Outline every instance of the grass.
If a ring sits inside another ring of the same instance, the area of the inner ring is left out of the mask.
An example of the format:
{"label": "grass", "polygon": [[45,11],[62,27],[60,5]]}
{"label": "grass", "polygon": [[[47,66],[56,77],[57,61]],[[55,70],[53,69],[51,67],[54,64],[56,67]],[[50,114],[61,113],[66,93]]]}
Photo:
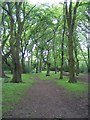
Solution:
{"label": "grass", "polygon": [[77,83],[70,83],[69,84],[68,79],[69,78],[65,77],[61,80],[58,80],[56,81],[57,85],[64,87],[64,88],[70,92],[73,92],[79,94],[87,91],[88,89],[87,85],[78,81]]}
{"label": "grass", "polygon": [[84,92],[88,90],[88,86],[83,83],[82,83],[78,81],[76,82],[78,83],[71,83],[67,82],[69,81],[68,77],[64,76],[64,78],[60,80],[59,79],[59,75],[60,77],[59,73],[55,74],[53,73],[55,72],[50,72],[50,76],[46,76],[46,73],[44,72],[40,73],[39,72],[38,77],[42,80],[52,80],[56,79],[56,84],[65,88],[67,91],[77,93],[77,94],[80,93]]}
{"label": "grass", "polygon": [[[46,71],[44,71],[44,72],[36,74],[37,73],[29,74],[23,74],[22,77],[24,83],[14,83],[6,82],[8,83],[3,83],[2,89],[3,93],[3,113],[4,113],[14,108],[14,105],[19,103],[23,97],[23,96],[25,93],[25,92],[28,88],[28,87],[32,86],[33,82],[33,79],[36,77],[40,78],[40,80],[53,80],[51,81],[55,80],[54,83],[61,87],[62,87],[68,91],[71,92],[78,93],[76,94],[81,93],[87,91],[87,87],[88,89],[87,85],[86,85],[83,83],[78,82],[73,84],[74,83],[68,83],[68,77],[65,76],[62,80],[59,80],[59,73],[55,74],[53,73],[55,72],[50,72],[50,76],[46,76]],[[12,77],[12,75],[10,74],[7,75],[10,77],[7,81],[10,81]],[[5,81],[4,79],[3,81]]]}
{"label": "grass", "polygon": [[46,76],[46,71],[41,72],[43,73],[38,73],[38,77],[42,80],[51,80],[59,78],[59,73],[58,71],[56,75],[53,71],[50,72],[50,76]]}
{"label": "grass", "polygon": [[[33,77],[32,74],[30,78],[30,74],[23,74],[22,77],[23,83],[9,83],[11,82],[3,83],[2,90],[3,94],[2,98],[3,102],[3,104],[2,108],[3,112],[4,113],[10,110],[11,109],[13,109],[14,105],[15,104],[19,103],[25,93],[25,92],[28,88],[28,87],[32,86],[33,81]],[[12,76],[13,75],[8,75],[10,78],[7,79],[11,80]]]}

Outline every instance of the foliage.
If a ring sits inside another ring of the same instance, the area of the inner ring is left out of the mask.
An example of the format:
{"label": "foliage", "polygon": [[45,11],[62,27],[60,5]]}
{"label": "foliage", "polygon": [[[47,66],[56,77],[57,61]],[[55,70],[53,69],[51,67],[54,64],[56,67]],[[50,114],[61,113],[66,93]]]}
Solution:
{"label": "foliage", "polygon": [[[68,23],[72,22],[72,26],[74,25],[72,42],[73,41],[74,41],[73,46],[74,44],[73,50],[68,51],[70,47],[68,46],[70,42],[68,40],[68,28],[70,28],[67,23],[65,26],[66,28],[64,37],[63,39],[63,35],[64,27],[63,29],[64,22],[67,18],[67,14],[65,14],[66,9],[64,4],[53,5],[41,4],[33,5],[26,3],[28,2],[14,3],[9,3],[5,2],[0,5],[0,6],[2,14],[2,24],[3,28],[1,34],[2,41],[2,45],[3,71],[9,70],[13,73],[13,76],[16,76],[16,78],[14,78],[15,82],[20,82],[21,82],[21,71],[22,73],[31,72],[40,72],[43,70],[56,70],[56,68],[61,69],[62,57],[62,53],[63,52],[63,65],[63,70],[67,72],[68,70],[70,73],[69,69],[70,65],[71,65],[71,69],[74,65],[69,64],[70,59],[69,61],[69,54],[70,52],[71,57],[73,53],[73,58],[75,62],[75,68],[76,66],[79,70],[80,68],[80,72],[85,72],[87,66],[88,68],[88,63],[87,44],[86,46],[87,40],[87,36],[85,31],[83,31],[82,26],[88,28],[88,18],[86,14],[88,10],[88,3],[81,2],[76,7],[77,7],[77,11],[75,9],[75,5],[77,3],[69,3],[72,5],[67,8],[71,7],[68,11],[72,9],[72,11],[67,13],[71,13],[73,15],[69,15],[70,19],[71,22]],[[71,19],[75,18],[76,22],[74,24],[73,22]],[[82,65],[80,64],[84,64],[85,67],[81,67]],[[63,50],[61,45],[63,41]],[[79,61],[78,66],[77,65],[77,61]],[[17,76],[20,76],[19,77],[19,81],[18,80]],[[77,12],[74,15],[75,10]],[[49,63],[51,65],[48,67]],[[10,23],[14,22],[14,24]],[[19,75],[14,75],[15,74],[17,74]],[[14,69],[17,68],[17,70]]]}

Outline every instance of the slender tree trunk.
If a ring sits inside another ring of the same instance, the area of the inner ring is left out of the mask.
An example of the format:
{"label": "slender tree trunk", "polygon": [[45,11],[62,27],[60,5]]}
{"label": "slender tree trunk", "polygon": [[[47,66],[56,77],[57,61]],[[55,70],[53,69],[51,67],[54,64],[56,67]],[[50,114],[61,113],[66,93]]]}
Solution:
{"label": "slender tree trunk", "polygon": [[55,74],[57,74],[57,68],[56,59],[54,59],[54,63],[55,69]]}
{"label": "slender tree trunk", "polygon": [[78,50],[78,47],[77,49],[78,44],[77,37],[76,39],[77,34],[76,33],[73,37],[74,44],[74,48],[75,58],[76,59],[75,64],[75,72],[77,77],[79,74],[79,66],[78,53],[77,54]]}
{"label": "slender tree trunk", "polygon": [[38,53],[38,47],[36,47],[36,60],[37,58],[36,63],[36,73],[38,73],[39,67],[39,62],[38,59],[39,61],[38,56],[39,58]]}
{"label": "slender tree trunk", "polygon": [[30,60],[30,56],[28,56],[28,73],[32,72],[31,71]]}
{"label": "slender tree trunk", "polygon": [[66,23],[65,12],[64,14],[65,8],[64,9],[65,4],[63,7],[63,17],[64,21],[63,32],[62,37],[61,50],[61,66],[60,75],[60,79],[63,79],[63,70],[64,58],[64,39],[65,31]]}
{"label": "slender tree trunk", "polygon": [[49,56],[49,51],[48,49],[47,59],[47,63],[46,61],[47,67],[47,71],[46,76],[50,76],[50,69]]}
{"label": "slender tree trunk", "polygon": [[80,75],[79,74],[79,61],[76,57],[76,76]]}
{"label": "slender tree trunk", "polygon": [[90,73],[90,46],[86,49],[88,49],[88,73]]}
{"label": "slender tree trunk", "polygon": [[31,69],[30,70],[32,74],[33,68],[32,70],[33,66],[33,52],[31,50]]}
{"label": "slender tree trunk", "polygon": [[42,59],[40,55],[40,61],[39,70],[40,74],[42,70]]}
{"label": "slender tree trunk", "polygon": [[47,63],[47,71],[46,76],[50,76],[50,63]]}
{"label": "slender tree trunk", "polygon": [[21,61],[22,67],[22,73],[26,73],[25,70],[25,64],[24,53],[22,53],[22,57]]}
{"label": "slender tree trunk", "polygon": [[77,48],[76,44],[74,44],[75,46],[74,50],[75,54],[76,62],[76,70],[75,68],[76,72],[76,76],[80,75],[79,74],[79,61],[77,55]]}
{"label": "slender tree trunk", "polygon": [[57,69],[56,62],[56,58],[55,45],[55,40],[56,42],[55,36],[55,32],[54,30],[54,34],[53,45],[53,51],[54,63],[55,75],[57,73]]}
{"label": "slender tree trunk", "polygon": [[82,55],[87,66],[88,68],[88,61],[87,61],[82,49],[80,45],[79,45],[81,52]]}
{"label": "slender tree trunk", "polygon": [[30,73],[32,73],[33,63],[33,53],[31,49],[30,54]]}

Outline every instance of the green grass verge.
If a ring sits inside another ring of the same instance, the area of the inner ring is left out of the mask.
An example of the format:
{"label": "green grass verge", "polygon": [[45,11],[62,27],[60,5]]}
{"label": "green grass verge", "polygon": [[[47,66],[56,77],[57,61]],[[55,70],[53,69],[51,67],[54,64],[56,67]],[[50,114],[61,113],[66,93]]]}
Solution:
{"label": "green grass verge", "polygon": [[[74,83],[68,83],[68,77],[64,77],[64,79],[60,80],[59,79],[59,73],[55,74],[54,72],[50,72],[50,76],[46,76],[46,71],[44,71],[44,72],[36,74],[37,73],[29,74],[23,74],[22,77],[24,83],[12,83],[6,82],[8,83],[3,83],[2,89],[3,91],[3,113],[4,113],[10,110],[11,109],[13,109],[15,103],[16,105],[22,98],[25,92],[28,88],[29,87],[32,85],[33,81],[33,80],[35,77],[39,77],[41,81],[42,80],[55,80],[55,83],[61,87],[65,88],[68,91],[73,92],[79,94],[77,93],[81,93],[87,91],[88,87],[83,83],[78,82],[73,84]],[[9,77],[7,81],[10,81],[12,77],[11,75],[8,75],[10,78]]]}
{"label": "green grass verge", "polygon": [[42,80],[52,80],[56,79],[56,84],[63,87],[70,92],[73,92],[78,94],[79,93],[86,92],[88,90],[88,86],[85,84],[78,81],[76,82],[78,83],[71,83],[67,82],[69,81],[69,78],[66,76],[64,76],[64,78],[59,80],[59,75],[60,77],[59,71],[56,75],[54,72],[50,72],[50,76],[46,76],[45,70],[44,72],[40,73],[38,73],[38,77]]}
{"label": "green grass verge", "polygon": [[78,81],[76,82],[78,83],[69,83],[68,80],[69,80],[68,77],[64,77],[63,79],[59,80],[56,81],[57,85],[64,87],[65,89],[71,92],[74,92],[78,94],[85,92],[88,90],[88,86],[85,84]]}
{"label": "green grass verge", "polygon": [[[3,103],[2,110],[4,114],[6,112],[13,108],[14,104],[17,104],[22,98],[25,93],[25,92],[28,88],[28,87],[32,86],[33,82],[33,76],[29,74],[23,74],[22,77],[23,83],[14,83],[6,82],[8,83],[3,83],[2,88],[2,94],[3,92],[2,99]],[[11,80],[12,76],[13,75],[8,75],[10,78],[7,79]]]}

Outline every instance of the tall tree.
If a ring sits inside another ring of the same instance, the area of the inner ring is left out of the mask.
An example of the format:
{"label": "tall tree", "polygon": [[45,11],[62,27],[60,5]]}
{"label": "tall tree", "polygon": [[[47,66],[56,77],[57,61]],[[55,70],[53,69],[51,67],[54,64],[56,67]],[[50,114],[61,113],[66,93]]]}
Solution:
{"label": "tall tree", "polygon": [[68,59],[69,65],[69,81],[70,83],[74,83],[77,82],[75,78],[75,64],[73,50],[74,50],[73,41],[73,35],[75,23],[77,10],[79,3],[80,2],[76,2],[75,6],[74,7],[74,11],[73,8],[72,3],[73,5],[72,0],[69,4],[69,5],[68,7],[68,2],[64,2],[66,3],[66,17],[67,23],[68,31],[67,35],[68,33],[68,49],[69,61]]}
{"label": "tall tree", "polygon": [[61,66],[60,75],[60,79],[63,79],[63,70],[64,58],[64,39],[65,33],[66,23],[65,10],[65,3],[64,1],[63,10],[63,19],[64,23],[62,31],[63,32],[62,35],[61,48]]}

